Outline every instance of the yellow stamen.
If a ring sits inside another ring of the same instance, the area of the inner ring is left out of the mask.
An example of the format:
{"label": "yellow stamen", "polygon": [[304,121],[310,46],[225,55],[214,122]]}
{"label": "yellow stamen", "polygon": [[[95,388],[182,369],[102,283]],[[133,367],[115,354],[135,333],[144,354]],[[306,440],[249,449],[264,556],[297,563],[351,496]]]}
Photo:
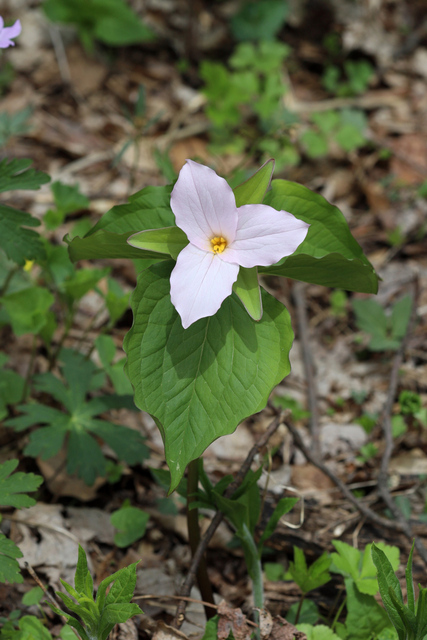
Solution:
{"label": "yellow stamen", "polygon": [[213,252],[217,254],[223,252],[227,246],[227,242],[225,238],[221,236],[222,237],[215,237],[211,239],[212,249]]}

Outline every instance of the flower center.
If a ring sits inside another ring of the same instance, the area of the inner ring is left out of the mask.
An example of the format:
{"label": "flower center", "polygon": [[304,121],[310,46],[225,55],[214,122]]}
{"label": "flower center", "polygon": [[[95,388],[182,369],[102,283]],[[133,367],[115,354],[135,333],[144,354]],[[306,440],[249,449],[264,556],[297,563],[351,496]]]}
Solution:
{"label": "flower center", "polygon": [[227,246],[227,242],[225,238],[221,236],[221,237],[217,236],[219,237],[214,237],[211,239],[212,251],[216,254],[222,253],[225,249]]}

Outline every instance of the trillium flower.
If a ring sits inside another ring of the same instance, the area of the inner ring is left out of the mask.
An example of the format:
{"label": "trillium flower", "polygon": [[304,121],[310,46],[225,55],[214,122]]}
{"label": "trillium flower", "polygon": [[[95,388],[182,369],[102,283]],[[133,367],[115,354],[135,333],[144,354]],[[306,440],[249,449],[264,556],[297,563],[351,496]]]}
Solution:
{"label": "trillium flower", "polygon": [[188,159],[180,173],[171,195],[171,207],[176,219],[176,224],[187,236],[189,243],[178,255],[176,264],[171,274],[171,301],[181,318],[183,329],[187,328],[201,318],[214,315],[219,309],[224,299],[231,295],[233,285],[236,281],[241,267],[248,269],[258,266],[271,266],[284,257],[292,254],[306,237],[309,225],[286,211],[278,211],[269,206],[260,204],[249,204],[237,207],[233,191],[226,181],[209,168]]}
{"label": "trillium flower", "polygon": [[15,46],[15,42],[11,39],[17,37],[21,32],[21,24],[18,19],[12,26],[8,27],[4,27],[4,20],[0,15],[0,48],[7,48],[10,46]]}

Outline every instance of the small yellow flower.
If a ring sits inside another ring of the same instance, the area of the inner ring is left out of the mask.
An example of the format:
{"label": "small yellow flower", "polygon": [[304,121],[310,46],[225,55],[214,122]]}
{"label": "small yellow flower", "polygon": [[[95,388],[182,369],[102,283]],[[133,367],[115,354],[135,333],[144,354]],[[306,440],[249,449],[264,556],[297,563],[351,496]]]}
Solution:
{"label": "small yellow flower", "polygon": [[26,260],[25,263],[24,268],[23,266],[24,271],[29,272],[31,271],[34,264],[34,260]]}

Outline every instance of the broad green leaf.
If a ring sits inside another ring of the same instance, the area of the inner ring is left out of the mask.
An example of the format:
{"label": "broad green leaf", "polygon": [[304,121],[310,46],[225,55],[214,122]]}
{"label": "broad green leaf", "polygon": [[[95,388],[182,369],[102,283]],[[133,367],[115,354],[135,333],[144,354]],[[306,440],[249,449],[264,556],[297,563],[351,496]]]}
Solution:
{"label": "broad green leaf", "polygon": [[[423,640],[427,632],[427,588],[422,588],[419,584],[419,596],[416,607],[417,611],[416,619],[417,623],[417,631],[416,640]],[[408,600],[409,603],[409,597]]]}
{"label": "broad green leaf", "polygon": [[305,624],[304,623],[313,625],[319,620],[320,616],[319,610],[316,604],[312,600],[304,599],[300,607],[300,602],[295,602],[288,610],[286,615],[286,619],[290,624],[295,624],[296,616],[299,610],[298,621],[301,624]]}
{"label": "broad green leaf", "polygon": [[400,342],[404,337],[406,333],[411,314],[413,301],[411,296],[407,295],[398,300],[393,306],[391,317],[392,336]]}
{"label": "broad green leaf", "polygon": [[90,205],[90,200],[80,192],[79,185],[67,185],[57,181],[51,185],[51,189],[54,199],[56,207],[64,216],[67,214],[76,212],[89,207]]}
{"label": "broad green leaf", "polygon": [[118,531],[114,537],[115,544],[119,547],[127,547],[137,540],[141,539],[145,534],[146,527],[149,519],[149,514],[136,507],[128,506],[129,507],[124,507],[112,513],[110,520],[113,525]]}
{"label": "broad green leaf", "polygon": [[333,544],[338,553],[331,553],[332,564],[331,570],[344,576],[345,577],[349,576],[355,581],[357,581],[359,574],[359,566],[361,558],[361,552],[357,549],[339,540],[333,540]]}
{"label": "broad green leaf", "polygon": [[133,390],[129,380],[124,371],[125,357],[113,363],[117,352],[116,346],[112,337],[108,335],[99,335],[95,341],[96,348],[103,367],[106,373],[112,381],[115,391],[120,395],[133,395]]}
{"label": "broad green leaf", "polygon": [[273,159],[269,160],[260,167],[254,175],[233,190],[235,197],[237,207],[248,204],[258,204],[262,203],[266,192],[270,185],[274,169],[275,163]]}
{"label": "broad green leaf", "polygon": [[262,316],[262,309],[261,292],[258,280],[258,272],[257,267],[249,268],[240,267],[237,280],[233,285],[233,290],[239,298],[248,313],[255,321],[259,321]]}
{"label": "broad green leaf", "polygon": [[[97,224],[88,232],[84,238],[75,238],[69,242],[69,252],[72,260],[104,258],[141,258],[142,251],[127,244],[127,238],[131,235],[146,230],[163,228],[175,225],[175,218],[170,207],[170,194],[172,187],[147,187],[130,197],[128,204],[115,206],[101,218]],[[151,259],[159,259],[159,255],[148,251],[144,256]]]}
{"label": "broad green leaf", "polygon": [[42,588],[38,586],[36,586],[27,591],[24,595],[22,599],[22,604],[26,606],[30,606],[34,605],[39,604],[44,597],[44,592]]}
{"label": "broad green leaf", "polygon": [[354,291],[377,293],[378,278],[372,266],[364,255],[361,248],[351,234],[344,216],[337,208],[326,201],[323,197],[296,183],[283,180],[273,180],[271,191],[267,193],[264,203],[277,209],[287,211],[311,225],[306,238],[292,255],[283,259],[274,266],[259,268],[260,273],[279,275],[312,283]]}
{"label": "broad green leaf", "polygon": [[45,173],[29,168],[33,161],[29,159],[14,159],[9,161],[5,159],[0,162],[0,192],[11,190],[37,190],[42,185],[50,181],[50,177]]}
{"label": "broad green leaf", "polygon": [[32,473],[27,473],[19,472],[13,473],[18,465],[18,460],[13,459],[0,464],[0,506],[11,506],[17,508],[21,508],[33,506],[37,502],[32,498],[25,494],[36,491],[39,486],[43,482],[43,478]]}
{"label": "broad green leaf", "polygon": [[400,584],[394,572],[393,567],[383,551],[373,542],[371,551],[373,561],[377,569],[378,575],[377,577],[382,600],[390,619],[396,629],[399,636],[399,640],[406,640],[406,633],[403,623],[390,595],[389,588],[393,589],[396,597],[401,604],[403,604],[403,599]]}
{"label": "broad green leaf", "polygon": [[374,597],[360,592],[352,579],[346,578],[345,583],[347,598],[347,608],[346,627],[349,640],[366,640],[375,634],[390,626],[390,622],[386,612],[376,601]]}
{"label": "broad green leaf", "polygon": [[100,280],[109,274],[110,270],[108,267],[103,269],[81,269],[75,272],[72,277],[66,280],[62,283],[61,289],[74,300],[79,300],[90,291],[93,290]]}
{"label": "broad green leaf", "polygon": [[297,624],[296,628],[300,631],[306,634],[308,640],[341,640],[339,636],[334,633],[331,628],[324,625],[318,625],[314,626],[309,624],[301,623],[302,624]]}
{"label": "broad green leaf", "polygon": [[189,242],[185,233],[179,227],[174,226],[163,228],[144,231],[131,235],[127,240],[128,244],[132,247],[155,253],[165,254],[170,256],[175,259],[182,250]]}
{"label": "broad green leaf", "polygon": [[2,297],[0,301],[4,306],[9,316],[14,333],[19,336],[29,333],[38,334],[46,324],[48,311],[55,301],[54,296],[49,292],[47,288],[36,286],[32,287],[8,294]]}
{"label": "broad green leaf", "polygon": [[43,244],[38,233],[25,227],[38,227],[41,223],[29,214],[4,205],[0,205],[0,247],[10,259],[22,266],[24,265],[26,260],[39,260],[43,259],[45,254]]}
{"label": "broad green leaf", "polygon": [[22,553],[12,540],[8,539],[5,535],[0,533],[0,583],[8,582],[11,583],[23,583],[23,578],[20,572],[20,568],[16,558],[20,558],[24,555]]}
{"label": "broad green leaf", "polygon": [[259,324],[252,320],[234,295],[226,299],[215,316],[199,320],[184,331],[179,316],[171,303],[169,278],[173,263],[163,261],[141,273],[132,300],[134,325],[125,338],[124,347],[128,356],[127,371],[135,390],[135,403],[154,417],[164,440],[166,457],[171,473],[171,490],[175,489],[189,462],[198,457],[218,437],[231,433],[242,420],[263,408],[273,387],[290,372],[289,353],[293,338],[289,314],[279,302],[264,292],[263,297],[264,314]]}
{"label": "broad green leaf", "polygon": [[74,262],[83,259],[89,260],[111,258],[141,259],[143,257],[149,259],[166,259],[153,251],[143,251],[129,245],[126,240],[135,232],[132,230],[123,234],[119,234],[101,229],[94,234],[87,235],[83,238],[76,237],[71,240],[66,235],[64,239],[69,246],[70,259]]}
{"label": "broad green leaf", "polygon": [[22,399],[25,386],[25,380],[16,372],[10,369],[0,369],[0,421],[8,414],[7,406],[19,403]]}

